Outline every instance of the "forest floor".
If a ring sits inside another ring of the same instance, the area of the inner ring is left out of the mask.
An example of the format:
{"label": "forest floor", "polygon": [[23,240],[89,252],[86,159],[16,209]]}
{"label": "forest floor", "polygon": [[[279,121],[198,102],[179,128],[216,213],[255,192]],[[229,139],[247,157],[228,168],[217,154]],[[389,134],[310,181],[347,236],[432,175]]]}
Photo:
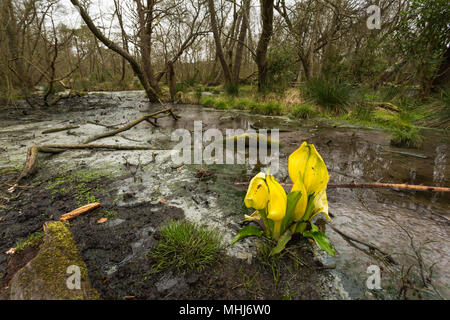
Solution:
{"label": "forest floor", "polygon": [[[168,118],[158,119],[159,128],[143,122],[129,131],[100,140],[100,143],[149,146],[153,150],[139,151],[106,151],[78,150],[39,156],[38,173],[21,183],[31,188],[20,188],[12,195],[6,191],[23,168],[27,148],[33,144],[66,143],[80,143],[89,137],[108,130],[103,125],[124,125],[145,113],[160,110],[161,106],[149,105],[141,92],[117,92],[113,93],[95,93],[66,100],[48,111],[13,108],[2,112],[0,137],[2,141],[0,163],[1,204],[0,211],[0,280],[0,287],[5,289],[14,274],[36,255],[36,250],[26,249],[11,256],[4,253],[42,230],[44,222],[58,220],[61,215],[88,203],[101,202],[101,207],[71,221],[69,228],[87,268],[92,285],[104,299],[359,299],[396,298],[401,288],[397,271],[383,277],[383,290],[368,290],[365,285],[367,266],[381,263],[350,245],[330,228],[326,232],[339,253],[338,258],[328,257],[309,242],[299,239],[289,246],[308,267],[302,266],[287,253],[278,258],[269,258],[260,242],[252,238],[228,247],[231,240],[248,210],[242,205],[246,187],[236,186],[233,182],[247,181],[262,168],[254,165],[190,165],[176,166],[170,161],[171,133],[178,128],[193,129],[193,121],[202,120],[204,128],[280,128],[280,169],[276,176],[280,182],[287,182],[287,156],[305,140],[316,145],[328,166],[333,183],[355,181],[376,181],[448,186],[448,135],[434,131],[425,131],[425,146],[417,151],[389,146],[390,135],[380,130],[364,130],[345,123],[337,124],[324,119],[294,120],[286,117],[255,115],[241,110],[215,110],[192,105],[174,105],[173,110],[182,117],[178,121]],[[391,215],[420,243],[430,236],[435,242],[428,245],[423,258],[430,265],[438,259],[434,274],[436,285],[444,296],[448,296],[450,250],[448,246],[449,226],[448,196],[444,194],[416,193],[390,190],[367,190],[329,189],[328,194],[334,227],[362,240],[375,243],[388,252],[410,252],[410,238],[398,226],[388,223],[383,215]],[[151,273],[152,261],[148,254],[162,238],[158,230],[170,220],[185,220],[200,223],[223,235],[224,249],[215,263],[203,271],[178,272],[171,270]],[[69,125],[79,128],[42,135],[44,130]],[[406,267],[417,262],[403,253],[396,258]],[[206,176],[198,174],[206,170],[211,174]],[[107,218],[106,222],[99,223],[99,218]],[[5,290],[2,297],[9,298]]]}

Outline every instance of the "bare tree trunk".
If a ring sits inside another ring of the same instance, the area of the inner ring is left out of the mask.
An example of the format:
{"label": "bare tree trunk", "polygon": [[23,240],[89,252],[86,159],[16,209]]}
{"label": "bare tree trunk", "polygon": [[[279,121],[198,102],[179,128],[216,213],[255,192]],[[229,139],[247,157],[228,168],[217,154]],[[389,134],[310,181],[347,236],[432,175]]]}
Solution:
{"label": "bare tree trunk", "polygon": [[137,60],[127,52],[105,36],[101,32],[94,24],[92,20],[89,16],[87,12],[80,4],[79,0],[70,0],[72,4],[78,8],[81,16],[88,27],[95,36],[104,44],[110,49],[117,53],[127,60],[130,65],[143,86],[146,92],[148,97],[151,102],[158,102],[158,92],[154,90],[148,81],[146,76],[143,70]]}
{"label": "bare tree trunk", "polygon": [[153,68],[151,61],[151,56],[152,26],[153,14],[154,0],[147,0],[147,7],[144,8],[142,5],[141,0],[135,0],[137,6],[139,21],[139,28],[140,26],[139,36],[140,40],[139,45],[141,51],[141,55],[144,74],[147,79],[149,85],[159,96],[160,92],[160,89],[154,75]]}
{"label": "bare tree trunk", "polygon": [[261,34],[256,51],[255,61],[257,65],[258,69],[258,90],[262,91],[268,86],[267,79],[267,60],[266,58],[268,46],[272,35],[273,29],[273,15],[274,5],[273,0],[261,0],[261,10],[262,30]]}
{"label": "bare tree trunk", "polygon": [[233,79],[233,83],[238,84],[240,71],[242,60],[244,46],[244,42],[246,37],[248,26],[248,19],[250,8],[250,0],[244,0],[244,2],[241,14],[242,16],[242,20],[241,27],[238,40],[234,62]]}
{"label": "bare tree trunk", "polygon": [[175,100],[176,90],[176,81],[174,69],[173,64],[173,62],[169,60],[167,64],[168,68],[168,82],[170,94],[170,98],[172,102]]}
{"label": "bare tree trunk", "polygon": [[[114,0],[115,8],[115,12],[118,19],[119,25],[121,30],[122,44],[125,50],[125,51],[129,53],[128,43],[127,36],[124,26],[123,21],[122,11],[119,3],[118,0]],[[121,77],[120,81],[122,82],[125,80],[126,76],[126,61],[127,60],[122,57],[122,62]]]}
{"label": "bare tree trunk", "polygon": [[208,0],[208,5],[211,21],[211,27],[213,34],[215,42],[216,49],[216,53],[223,70],[224,75],[226,84],[230,84],[232,80],[232,77],[231,72],[225,58],[221,42],[215,14],[214,0]]}
{"label": "bare tree trunk", "polygon": [[15,74],[25,96],[27,96],[30,88],[30,82],[24,69],[23,62],[20,56],[17,36],[18,34],[18,29],[16,17],[14,12],[14,8],[12,4],[11,0],[7,0],[3,5],[3,10],[5,10],[5,18],[9,19],[6,25],[6,34],[8,41],[9,59],[8,64],[11,71]]}

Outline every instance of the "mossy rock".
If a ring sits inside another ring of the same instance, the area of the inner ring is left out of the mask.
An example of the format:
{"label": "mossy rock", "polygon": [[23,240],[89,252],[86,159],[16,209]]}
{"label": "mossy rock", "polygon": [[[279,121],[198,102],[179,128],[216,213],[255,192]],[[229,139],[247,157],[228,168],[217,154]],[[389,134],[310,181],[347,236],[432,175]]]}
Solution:
{"label": "mossy rock", "polygon": [[[51,222],[46,224],[44,239],[37,255],[24,267],[17,272],[13,277],[11,281],[9,290],[10,299],[17,300],[85,300],[100,299],[98,292],[92,287],[88,277],[86,264],[82,259],[74,242],[72,234],[64,223],[60,222]],[[78,266],[80,270],[80,289],[69,289],[67,283],[72,274],[67,272],[70,265]]]}

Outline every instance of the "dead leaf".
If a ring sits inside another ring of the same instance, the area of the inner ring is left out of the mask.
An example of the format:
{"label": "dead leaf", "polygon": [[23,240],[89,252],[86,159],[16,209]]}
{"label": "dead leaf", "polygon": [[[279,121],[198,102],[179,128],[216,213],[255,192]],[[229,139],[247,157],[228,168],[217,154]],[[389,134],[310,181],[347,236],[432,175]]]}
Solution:
{"label": "dead leaf", "polygon": [[107,221],[109,219],[105,217],[102,218],[98,220],[97,221],[98,224],[101,224]]}

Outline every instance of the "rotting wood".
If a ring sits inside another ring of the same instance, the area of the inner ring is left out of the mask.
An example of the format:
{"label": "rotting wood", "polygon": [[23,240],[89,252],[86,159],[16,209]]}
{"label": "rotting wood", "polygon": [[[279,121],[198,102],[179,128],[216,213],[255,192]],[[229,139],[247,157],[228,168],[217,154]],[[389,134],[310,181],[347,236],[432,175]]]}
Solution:
{"label": "rotting wood", "polygon": [[69,149],[98,149],[121,150],[152,150],[152,148],[141,146],[131,146],[113,145],[91,144],[53,144],[49,145],[41,145],[43,146],[34,145],[29,148],[27,152],[27,157],[22,171],[12,187],[8,189],[8,193],[13,193],[18,186],[19,182],[24,178],[32,174],[36,171],[38,160],[38,156],[39,152],[46,153],[60,153],[65,151]]}
{"label": "rotting wood", "polygon": [[66,126],[68,127],[57,128],[46,130],[41,133],[44,134],[53,133],[63,131],[74,129],[80,128],[79,127],[79,126]]}
{"label": "rotting wood", "polygon": [[79,216],[80,215],[97,208],[102,205],[98,202],[96,202],[84,206],[74,210],[61,216],[59,220],[61,221],[65,221],[73,219]]}
{"label": "rotting wood", "polygon": [[[375,182],[377,183],[357,183],[335,184],[328,184],[327,187],[330,188],[380,188],[397,189],[415,191],[422,191],[445,192],[450,192],[450,188],[446,187],[430,186],[417,185],[401,184],[381,183]],[[235,182],[234,185],[248,185],[248,182]],[[279,183],[283,186],[293,186],[293,184],[289,183]]]}
{"label": "rotting wood", "polygon": [[86,140],[84,143],[90,143],[94,141],[102,138],[109,137],[121,132],[126,131],[130,129],[138,124],[143,121],[147,121],[155,116],[159,114],[166,113],[174,118],[175,121],[179,118],[172,112],[171,108],[167,108],[150,114],[146,114],[139,118],[120,128],[94,136]]}

